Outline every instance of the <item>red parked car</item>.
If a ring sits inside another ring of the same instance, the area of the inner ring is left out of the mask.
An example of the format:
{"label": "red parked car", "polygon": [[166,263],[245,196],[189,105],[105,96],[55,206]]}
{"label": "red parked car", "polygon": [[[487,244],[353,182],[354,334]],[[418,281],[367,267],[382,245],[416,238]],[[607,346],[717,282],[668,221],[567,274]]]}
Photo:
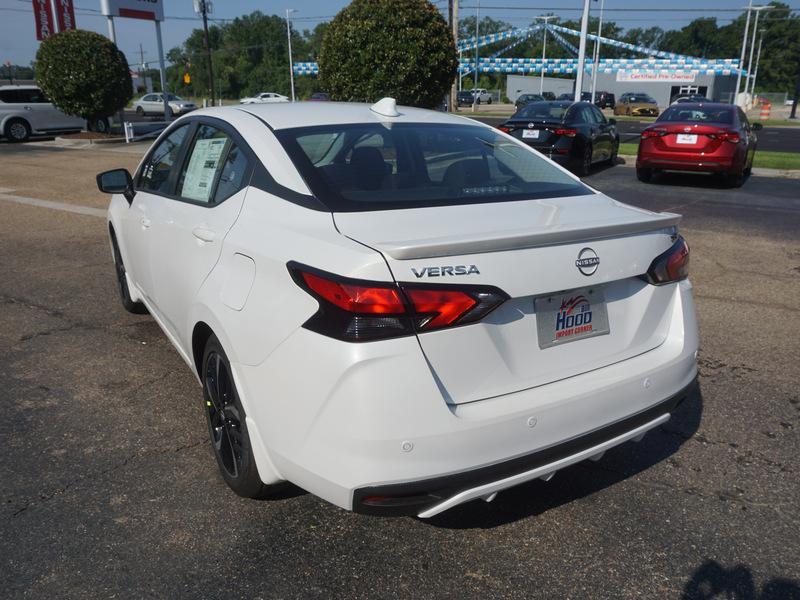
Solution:
{"label": "red parked car", "polygon": [[656,121],[642,132],[637,158],[636,169],[638,179],[648,183],[656,172],[667,170],[704,172],[720,174],[732,187],[739,187],[750,172],[757,144],[756,131],[762,128],[760,123],[751,124],[742,110],[734,105],[714,103],[679,103],[666,109]]}

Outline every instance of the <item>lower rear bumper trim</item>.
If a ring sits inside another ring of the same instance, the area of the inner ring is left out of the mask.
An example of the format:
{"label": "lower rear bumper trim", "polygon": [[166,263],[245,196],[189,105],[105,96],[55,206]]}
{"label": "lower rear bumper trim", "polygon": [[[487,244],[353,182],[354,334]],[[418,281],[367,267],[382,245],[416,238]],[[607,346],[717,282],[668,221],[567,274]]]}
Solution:
{"label": "lower rear bumper trim", "polygon": [[677,393],[665,400],[645,410],[619,421],[550,447],[506,461],[468,471],[424,480],[359,488],[353,494],[353,510],[358,513],[385,516],[418,516],[424,518],[433,516],[454,506],[539,477],[545,477],[559,469],[599,454],[610,448],[629,440],[639,438],[649,430],[667,421],[671,413],[693,390],[696,385],[696,380]]}

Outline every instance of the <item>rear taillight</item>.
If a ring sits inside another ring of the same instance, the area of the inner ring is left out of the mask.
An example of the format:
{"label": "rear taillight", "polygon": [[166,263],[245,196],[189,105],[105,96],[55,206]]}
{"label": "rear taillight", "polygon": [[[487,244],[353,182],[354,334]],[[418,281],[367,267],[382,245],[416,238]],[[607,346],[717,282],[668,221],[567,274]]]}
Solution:
{"label": "rear taillight", "polygon": [[483,318],[509,297],[498,288],[479,286],[399,284],[353,280],[292,263],[288,267],[295,282],[319,301],[319,310],[303,325],[308,329],[339,339],[356,342],[397,337],[473,323]]}
{"label": "rear taillight", "polygon": [[497,128],[502,131],[506,133],[510,133],[512,130],[512,128],[508,126],[504,125],[499,125]]}
{"label": "rear taillight", "polygon": [[642,131],[641,136],[644,139],[649,138],[660,137],[665,135],[669,132],[663,129],[646,129]]}
{"label": "rear taillight", "polygon": [[575,137],[578,133],[576,129],[568,128],[557,128],[554,133],[558,135],[569,137]]}
{"label": "rear taillight", "polygon": [[740,143],[740,137],[739,132],[735,131],[723,131],[715,134],[709,134],[709,137],[718,139],[722,141],[727,141],[733,143]]}
{"label": "rear taillight", "polygon": [[661,285],[685,279],[688,277],[688,270],[690,253],[688,245],[682,236],[678,236],[676,240],[669,249],[654,259],[647,272],[643,277],[645,280],[654,285]]}

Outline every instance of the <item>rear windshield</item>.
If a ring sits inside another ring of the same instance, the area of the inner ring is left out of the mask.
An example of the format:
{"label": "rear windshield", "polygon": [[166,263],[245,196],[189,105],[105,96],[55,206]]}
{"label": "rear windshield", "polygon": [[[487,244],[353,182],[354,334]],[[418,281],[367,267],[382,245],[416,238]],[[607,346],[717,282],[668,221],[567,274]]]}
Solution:
{"label": "rear windshield", "polygon": [[472,125],[428,124],[369,124],[320,126],[284,130],[275,132],[315,195],[333,211],[361,211],[510,201],[592,194],[591,190],[552,164],[535,151],[489,128]]}
{"label": "rear windshield", "polygon": [[727,107],[706,107],[694,106],[686,104],[672,106],[665,110],[657,120],[657,122],[692,122],[729,124],[733,124],[733,112],[731,108]]}
{"label": "rear windshield", "polygon": [[555,104],[547,102],[536,102],[526,105],[517,112],[514,116],[516,118],[525,118],[533,120],[540,120],[552,122],[561,122],[566,111],[570,105],[568,104]]}
{"label": "rear windshield", "polygon": [[654,103],[656,102],[653,98],[648,95],[644,94],[638,94],[634,95],[630,95],[627,100],[632,103]]}

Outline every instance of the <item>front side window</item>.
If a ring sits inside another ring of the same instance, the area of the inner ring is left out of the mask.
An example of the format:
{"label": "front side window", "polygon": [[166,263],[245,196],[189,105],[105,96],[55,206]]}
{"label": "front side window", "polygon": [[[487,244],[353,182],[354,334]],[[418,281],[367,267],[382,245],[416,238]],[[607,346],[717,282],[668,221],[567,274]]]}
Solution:
{"label": "front side window", "polygon": [[150,154],[143,166],[138,182],[139,189],[165,194],[169,194],[170,175],[180,153],[181,147],[188,130],[188,126],[184,125],[175,130],[164,139],[158,145]]}
{"label": "front side window", "polygon": [[370,122],[366,124],[324,126],[290,129],[277,132],[278,137],[316,196],[334,211],[360,211],[493,202],[560,197],[594,193],[532,150],[488,128],[471,125],[401,123],[389,126]]}

